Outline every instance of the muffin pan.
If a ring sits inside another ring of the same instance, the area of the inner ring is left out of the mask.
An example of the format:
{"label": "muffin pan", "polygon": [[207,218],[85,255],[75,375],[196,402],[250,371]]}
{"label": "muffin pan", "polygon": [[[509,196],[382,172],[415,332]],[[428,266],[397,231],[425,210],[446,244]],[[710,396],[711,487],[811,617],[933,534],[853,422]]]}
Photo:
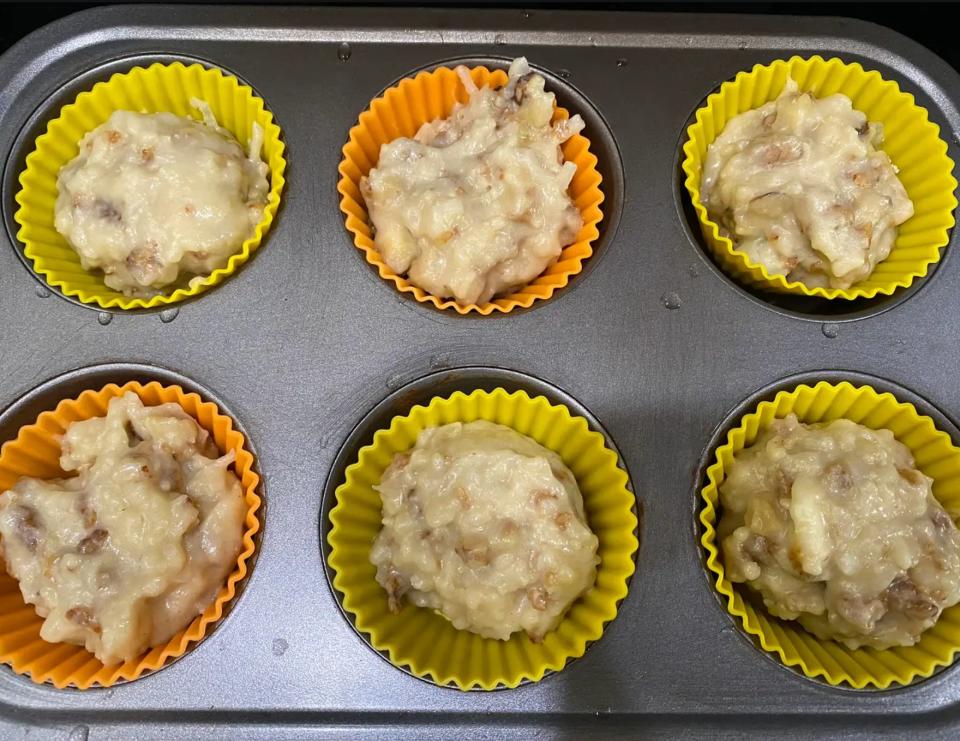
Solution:
{"label": "muffin pan", "polygon": [[[800,736],[833,732],[851,738],[911,732],[949,739],[960,726],[960,672],[956,664],[919,683],[885,692],[832,688],[797,675],[753,647],[723,610],[704,571],[696,516],[704,458],[732,408],[792,376],[889,384],[953,432],[960,410],[956,387],[960,340],[951,318],[960,314],[955,233],[935,271],[889,299],[836,308],[783,302],[735,285],[708,257],[686,209],[678,164],[689,118],[711,91],[743,69],[795,54],[835,56],[875,69],[915,96],[941,130],[950,158],[960,162],[960,76],[930,52],[891,31],[860,22],[825,19],[496,11],[141,7],[85,11],[36,32],[0,58],[0,154],[4,159],[2,207],[9,245],[0,248],[0,402],[3,440],[58,400],[111,380],[191,378],[243,425],[263,473],[263,533],[255,569],[229,615],[202,643],[156,674],[105,690],[56,690],[0,667],[0,737],[19,737],[35,727],[54,738],[276,738],[343,734],[418,738],[651,734]],[[463,692],[420,681],[384,661],[353,631],[328,583],[322,542],[330,496],[351,457],[384,418],[456,386],[526,388],[568,404],[607,434],[630,473],[642,516],[636,572],[617,616],[584,656],[539,682],[497,692]],[[349,129],[378,92],[416,70],[462,57],[500,63],[521,54],[562,82],[561,103],[574,112],[584,99],[596,113],[586,132],[592,143],[611,137],[596,153],[604,169],[604,243],[573,284],[533,310],[488,317],[462,317],[408,300],[380,278],[353,245],[339,209],[337,168]],[[287,183],[277,219],[257,254],[228,281],[174,310],[107,313],[60,299],[21,266],[12,215],[18,175],[36,134],[76,93],[120,70],[148,61],[199,58],[248,82],[276,116],[287,143]]]}

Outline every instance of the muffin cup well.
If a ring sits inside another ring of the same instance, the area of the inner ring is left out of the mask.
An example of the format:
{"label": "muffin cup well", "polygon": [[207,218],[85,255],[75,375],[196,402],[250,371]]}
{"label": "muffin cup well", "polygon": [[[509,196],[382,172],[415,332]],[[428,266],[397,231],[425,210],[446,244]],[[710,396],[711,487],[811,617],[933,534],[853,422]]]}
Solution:
{"label": "muffin cup well", "polygon": [[33,606],[24,601],[17,581],[2,568],[0,572],[0,661],[37,683],[51,683],[58,688],[72,686],[77,688],[108,687],[120,682],[133,680],[161,668],[182,655],[220,620],[248,571],[248,564],[255,550],[254,536],[260,528],[258,513],[261,503],[257,490],[260,479],[253,467],[254,459],[247,447],[244,436],[234,428],[232,420],[221,413],[215,403],[203,401],[197,393],[186,393],[178,386],[165,386],[155,382],[144,384],[130,382],[120,386],[111,383],[97,391],[86,390],[75,399],[64,400],[52,411],[43,412],[33,424],[21,428],[16,438],[0,447],[0,492],[8,490],[22,475],[45,479],[65,476],[59,465],[60,438],[70,424],[76,421],[105,416],[110,400],[130,391],[138,395],[145,405],[152,406],[170,402],[178,404],[208,432],[222,452],[233,450],[236,458],[233,468],[240,481],[247,507],[242,545],[236,566],[212,603],[183,630],[174,635],[166,644],[154,647],[143,654],[122,664],[105,665],[81,646],[63,643],[48,643],[39,637],[42,621]]}
{"label": "muffin cup well", "polygon": [[835,384],[820,382],[812,386],[803,384],[790,391],[780,391],[771,401],[763,401],[727,434],[726,442],[716,449],[714,461],[706,470],[707,482],[701,493],[702,505],[699,518],[703,528],[701,543],[706,551],[706,562],[716,589],[729,612],[766,652],[777,655],[782,663],[829,685],[885,689],[894,684],[904,685],[931,676],[937,669],[951,664],[960,650],[960,604],[944,610],[937,624],[925,632],[915,646],[880,650],[869,648],[852,650],[835,641],[820,640],[793,621],[773,618],[758,604],[747,585],[732,583],[726,576],[719,549],[716,528],[720,510],[719,489],[736,454],[753,443],[772,421],[794,412],[801,422],[812,424],[844,418],[873,429],[889,429],[898,441],[909,447],[919,469],[934,480],[933,494],[956,523],[960,518],[960,448],[956,447],[948,434],[936,428],[931,418],[920,414],[912,404],[898,401],[891,393],[879,393],[869,385],[855,386],[847,382]]}
{"label": "muffin cup well", "polygon": [[[954,192],[957,186],[946,144],[939,136],[939,127],[928,119],[928,114],[909,93],[902,92],[896,82],[884,80],[877,71],[866,71],[860,64],[814,56],[807,59],[793,56],[789,61],[779,60],[739,73],[734,80],[723,83],[719,91],[710,95],[688,128],[682,169],[686,176],[684,182],[698,216],[703,237],[723,269],[744,284],[768,291],[847,300],[893,294],[897,289],[910,286],[916,278],[924,277],[941,256],[941,248],[947,245],[957,203]],[[732,117],[777,99],[789,77],[796,81],[800,89],[821,98],[841,92],[852,100],[853,107],[865,113],[869,121],[883,123],[885,139],[881,147],[899,170],[899,177],[915,207],[915,214],[898,228],[898,237],[887,259],[877,265],[871,276],[848,289],[811,287],[772,273],[735,248],[731,239],[721,235],[717,223],[711,219],[700,197],[700,183],[707,150]]]}
{"label": "muffin cup well", "polygon": [[[14,217],[20,228],[16,236],[23,243],[25,256],[32,261],[35,272],[65,296],[106,309],[145,309],[159,307],[193,297],[226,280],[257,249],[275,217],[284,183],[284,145],[271,113],[250,87],[217,69],[177,62],[170,64],[157,63],[116,74],[77,96],[76,101],[64,107],[37,139],[19,179],[21,188],[16,197],[19,207]],[[199,98],[207,103],[221,126],[231,132],[245,148],[249,143],[253,121],[263,127],[264,139],[262,154],[270,169],[270,190],[261,221],[223,268],[192,279],[186,287],[162,289],[162,293],[148,298],[130,297],[106,286],[101,275],[84,269],[76,252],[54,226],[59,170],[78,154],[81,137],[106,121],[115,110],[128,110],[146,113],[167,112],[198,119],[201,115],[189,105],[190,98]]]}
{"label": "muffin cup well", "polygon": [[[525,681],[539,681],[546,673],[562,669],[569,660],[582,656],[588,645],[600,638],[606,624],[614,618],[635,568],[634,555],[638,547],[633,495],[627,487],[628,477],[601,434],[590,429],[585,419],[573,416],[565,406],[552,404],[543,397],[498,388],[491,391],[460,392],[413,407],[408,414],[393,418],[389,428],[376,431],[372,443],[359,451],[358,460],[346,469],[345,481],[335,492],[336,500],[330,512],[329,557],[333,587],[342,594],[342,608],[353,617],[357,629],[368,636],[371,647],[384,653],[393,664],[440,685],[453,685],[462,690],[513,687]],[[537,645],[521,632],[504,642],[457,629],[437,612],[405,603],[399,614],[390,613],[386,593],[375,579],[376,570],[369,558],[372,545],[382,526],[380,496],[374,488],[395,454],[409,450],[423,429],[455,422],[468,422],[483,419],[509,426],[559,454],[577,478],[589,524],[599,540],[598,554],[601,559],[594,586],[571,606],[557,627]]]}
{"label": "muffin cup well", "polygon": [[[599,236],[598,225],[602,218],[600,206],[604,199],[596,156],[590,152],[590,141],[580,133],[572,137],[561,146],[565,160],[576,164],[577,169],[568,190],[574,204],[580,211],[583,224],[573,243],[563,248],[560,258],[529,284],[508,295],[481,304],[462,304],[430,294],[390,269],[375,246],[368,214],[360,190],[360,182],[376,165],[383,145],[402,137],[413,137],[423,124],[450,115],[456,103],[465,103],[469,97],[456,72],[445,66],[422,72],[388,89],[361,114],[357,125],[351,128],[348,141],[342,150],[344,158],[339,167],[340,178],[337,189],[341,196],[340,207],[355,244],[370,264],[377,268],[380,277],[393,283],[398,290],[412,295],[418,302],[430,304],[439,309],[452,309],[462,315],[475,312],[485,316],[496,311],[506,313],[516,308],[529,308],[535,301],[548,299],[582,270],[583,264],[593,253],[593,243]],[[508,82],[506,71],[478,66],[470,69],[471,78],[478,87],[501,87]],[[563,107],[555,106],[553,121],[568,119],[570,115]]]}

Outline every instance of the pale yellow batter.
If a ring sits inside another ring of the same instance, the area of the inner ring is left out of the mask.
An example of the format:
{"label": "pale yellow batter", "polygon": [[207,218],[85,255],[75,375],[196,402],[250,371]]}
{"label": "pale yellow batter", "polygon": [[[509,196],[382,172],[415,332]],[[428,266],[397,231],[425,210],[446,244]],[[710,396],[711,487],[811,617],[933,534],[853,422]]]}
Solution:
{"label": "pale yellow batter", "polygon": [[846,288],[869,277],[878,263],[887,258],[897,237],[897,227],[913,215],[913,206],[888,156],[878,149],[883,137],[882,125],[868,122],[864,114],[854,109],[849,98],[839,94],[820,99],[799,91],[791,79],[778,99],[732,118],[708,149],[701,184],[702,200],[710,215],[741,251],[769,271],[814,287]]}
{"label": "pale yellow batter", "polygon": [[229,132],[218,126],[208,106],[199,100],[191,103],[204,114],[204,123],[167,113],[143,114],[130,111],[115,111],[107,121],[83,137],[78,155],[60,170],[54,225],[78,254],[84,269],[103,271],[105,285],[132,296],[148,296],[171,284],[183,283],[188,275],[204,275],[225,266],[230,256],[237,252],[262,218],[268,191],[268,166],[261,160],[262,132],[258,124],[253,125],[249,156]]}
{"label": "pale yellow batter", "polygon": [[522,629],[536,642],[556,626],[570,605],[595,583],[598,541],[585,520],[581,495],[573,475],[556,454],[510,428],[484,421],[457,423],[423,430],[411,452],[396,456],[382,478],[379,490],[383,504],[383,527],[374,544],[371,555],[379,582],[387,591],[392,609],[398,610],[403,599],[442,612],[457,628],[504,640]]}
{"label": "pale yellow batter", "polygon": [[573,242],[583,222],[567,191],[577,166],[564,160],[560,145],[584,127],[579,115],[551,125],[555,95],[544,90],[544,79],[531,71],[522,57],[511,64],[508,84],[500,90],[475,87],[465,67],[456,69],[470,96],[468,103],[456,105],[450,117],[424,124],[413,139],[400,138],[382,146],[378,163],[360,185],[375,232],[375,244],[388,266],[431,294],[465,304],[482,302],[528,284],[558,258],[563,248]]}
{"label": "pale yellow batter", "polygon": [[238,479],[230,469],[234,453],[221,455],[207,433],[176,404],[144,407],[136,395],[128,393],[111,401],[106,417],[72,423],[62,438],[61,468],[78,475],[63,480],[20,479],[12,489],[0,495],[0,544],[9,573],[18,580],[24,598],[44,620],[40,635],[45,641],[83,645],[106,665],[127,660],[164,643],[201,613],[213,600],[234,567],[240,551],[246,508]]}
{"label": "pale yellow batter", "polygon": [[942,610],[960,601],[960,531],[932,494],[932,480],[916,469],[911,453],[887,430],[873,430],[844,419],[819,426],[803,425],[792,415],[777,421],[748,448],[737,454],[720,489],[722,512],[718,530],[728,577],[758,591],[771,615],[797,621],[820,638],[839,640],[850,648],[903,646],[915,644],[923,631],[935,624]]}

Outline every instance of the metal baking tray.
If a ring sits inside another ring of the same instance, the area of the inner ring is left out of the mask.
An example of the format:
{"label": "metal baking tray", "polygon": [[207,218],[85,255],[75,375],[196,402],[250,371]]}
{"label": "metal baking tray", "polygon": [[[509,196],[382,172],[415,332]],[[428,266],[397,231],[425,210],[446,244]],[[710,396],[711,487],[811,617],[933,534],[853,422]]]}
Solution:
{"label": "metal baking tray", "polygon": [[[838,690],[798,676],[757,650],[722,609],[703,570],[694,517],[704,457],[739,405],[769,393],[792,375],[868,380],[918,403],[952,432],[960,415],[956,378],[960,352],[957,234],[933,274],[889,300],[831,306],[771,300],[738,287],[707,258],[680,185],[678,162],[686,124],[706,95],[743,68],[798,53],[843,56],[899,82],[940,125],[952,159],[960,162],[960,76],[930,52],[896,33],[867,23],[842,19],[502,10],[179,7],[112,7],[85,11],[35,32],[0,57],[0,154],[3,158],[2,207],[8,244],[0,249],[0,432],[0,440],[78,388],[126,378],[188,379],[240,421],[260,458],[266,506],[262,539],[253,573],[228,617],[195,650],[152,676],[107,690],[57,691],[0,668],[0,737],[184,739],[319,737],[447,738],[624,736],[804,736],[828,733],[854,738],[913,732],[946,739],[960,732],[960,671],[956,666],[910,688],[877,692]],[[324,494],[336,487],[344,465],[386,415],[446,389],[500,384],[529,388],[588,411],[619,448],[643,513],[637,571],[616,619],[584,656],[542,682],[496,692],[465,692],[433,686],[388,664],[355,633],[327,583],[321,545],[325,524]],[[522,53],[546,74],[561,103],[584,114],[604,174],[605,216],[596,254],[570,288],[530,310],[486,318],[461,317],[409,301],[374,273],[351,243],[338,208],[337,167],[348,130],[377,92],[416,69],[459,58],[500,63]],[[22,264],[12,222],[17,177],[38,131],[82,89],[138,62],[172,58],[193,58],[224,68],[253,85],[276,116],[288,145],[289,179],[278,220],[256,256],[224,285],[174,310],[113,315],[53,296]]]}

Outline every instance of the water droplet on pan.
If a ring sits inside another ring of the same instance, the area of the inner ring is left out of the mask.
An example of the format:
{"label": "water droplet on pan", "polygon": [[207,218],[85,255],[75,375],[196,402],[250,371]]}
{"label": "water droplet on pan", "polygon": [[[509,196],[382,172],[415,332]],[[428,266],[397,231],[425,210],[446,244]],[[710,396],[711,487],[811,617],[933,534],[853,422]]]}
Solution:
{"label": "water droplet on pan", "polygon": [[628,65],[628,60],[625,58],[618,58],[616,61],[616,65],[618,68],[622,68]]}
{"label": "water droplet on pan", "polygon": [[100,325],[106,326],[106,325],[110,324],[113,318],[113,314],[106,312],[99,312],[97,319]]}
{"label": "water droplet on pan", "polygon": [[343,42],[338,45],[337,54],[339,61],[346,61],[350,59],[352,52],[351,45],[347,42]]}
{"label": "water droplet on pan", "polygon": [[506,38],[504,34],[496,34],[494,37],[494,44],[498,45],[502,45],[506,43]]}
{"label": "water droplet on pan", "polygon": [[523,10],[521,14],[524,19],[530,19],[532,15],[530,11],[526,10]]}
{"label": "water droplet on pan", "polygon": [[566,80],[570,78],[571,77],[571,73],[569,70],[565,69],[560,69],[559,72],[560,77]]}
{"label": "water droplet on pan", "polygon": [[678,293],[674,292],[667,292],[660,298],[665,308],[669,310],[675,310],[680,308],[682,304],[682,300]]}
{"label": "water droplet on pan", "polygon": [[89,728],[84,725],[80,725],[73,728],[68,736],[68,741],[87,741],[89,734]]}
{"label": "water droplet on pan", "polygon": [[37,296],[41,298],[45,298],[50,296],[51,292],[46,288],[44,286],[38,285],[35,290]]}
{"label": "water droplet on pan", "polygon": [[386,381],[386,385],[389,390],[393,391],[401,387],[404,383],[404,377],[399,374],[389,377]]}
{"label": "water droplet on pan", "polygon": [[159,314],[160,321],[164,323],[169,323],[176,319],[179,313],[179,308],[171,308],[161,311]]}
{"label": "water droplet on pan", "polygon": [[822,325],[821,329],[824,336],[830,339],[834,339],[838,337],[839,333],[839,326],[836,324],[830,323],[826,323]]}
{"label": "water droplet on pan", "polygon": [[276,656],[281,656],[288,650],[289,646],[288,642],[281,638],[276,638],[272,644],[272,653]]}

